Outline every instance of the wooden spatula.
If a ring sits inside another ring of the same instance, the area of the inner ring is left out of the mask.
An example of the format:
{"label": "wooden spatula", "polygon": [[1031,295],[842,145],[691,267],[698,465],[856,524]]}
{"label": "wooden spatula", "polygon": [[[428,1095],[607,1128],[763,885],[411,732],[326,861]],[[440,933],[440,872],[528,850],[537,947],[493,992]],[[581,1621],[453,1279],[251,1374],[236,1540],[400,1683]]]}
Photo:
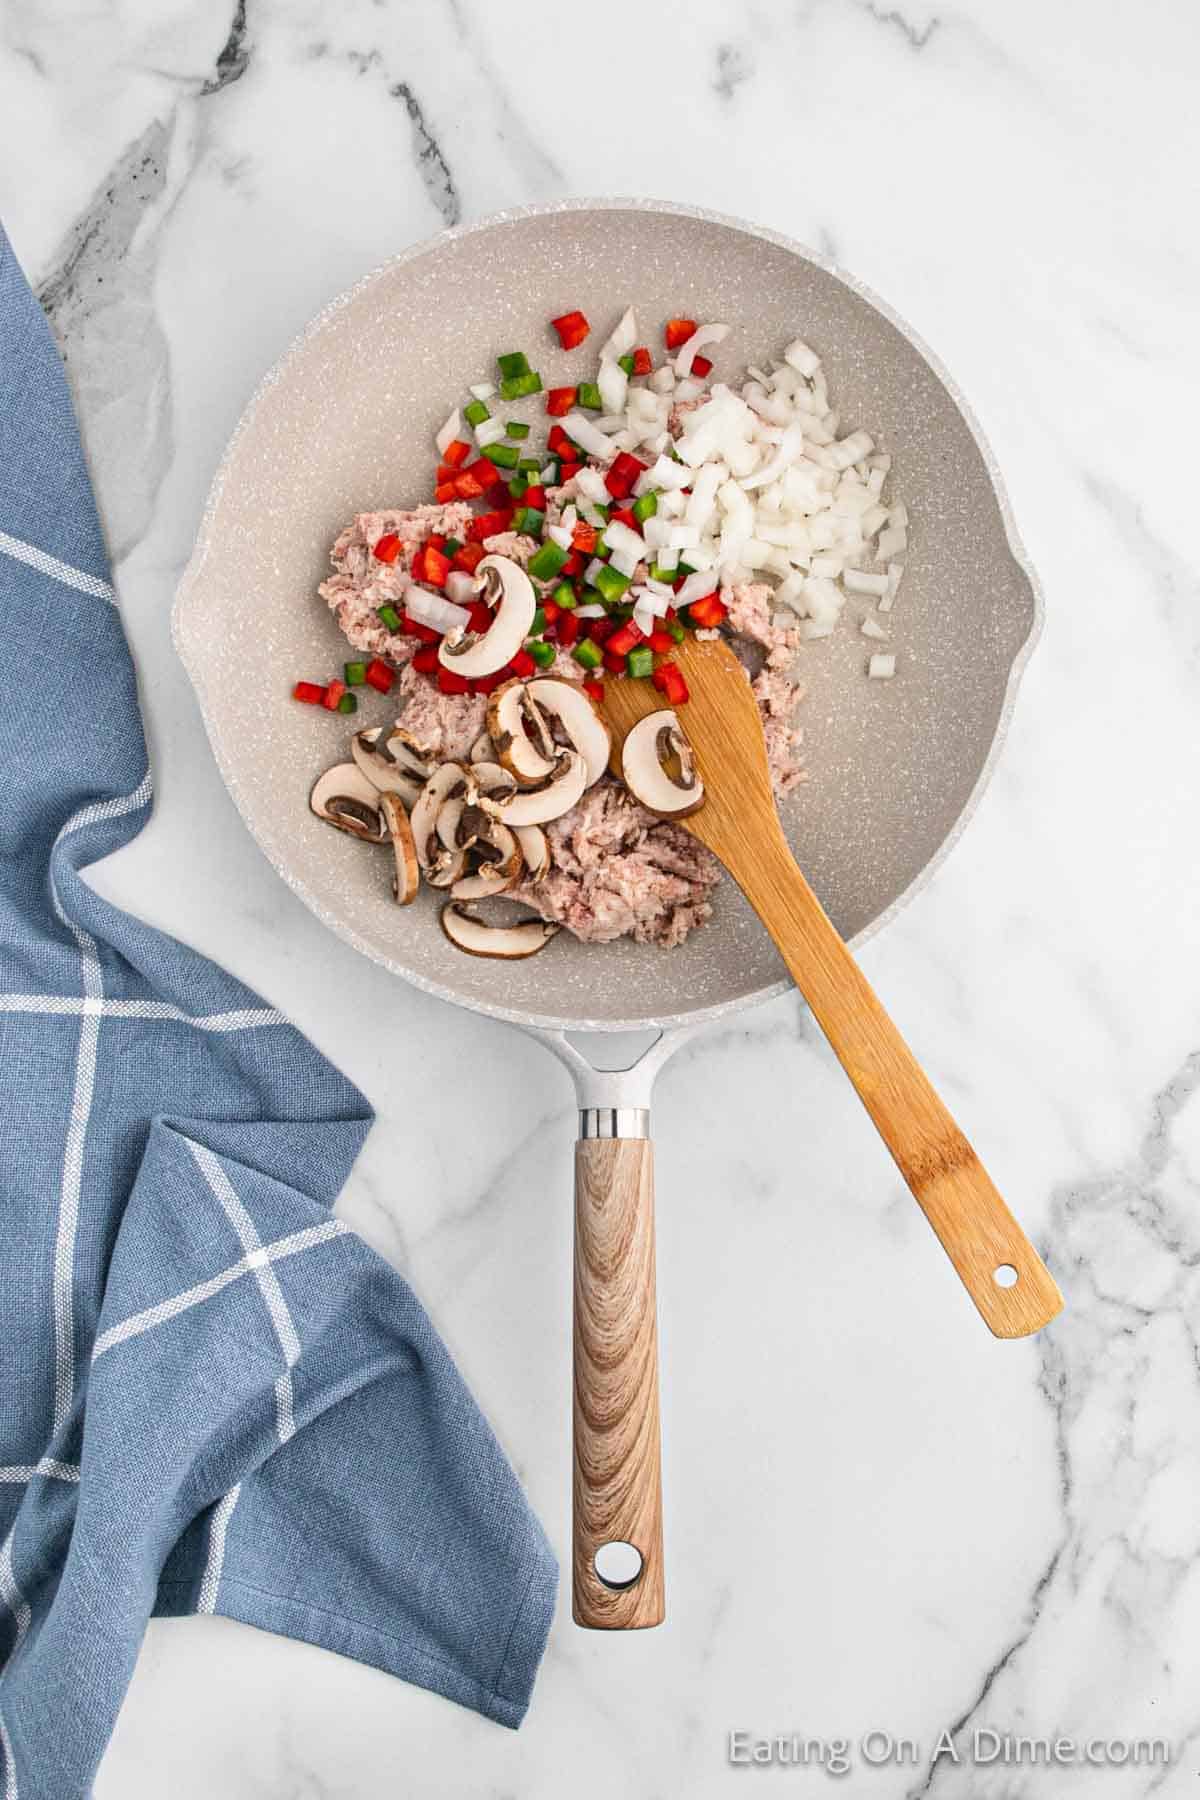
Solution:
{"label": "wooden spatula", "polygon": [[[757,912],[988,1327],[999,1337],[1021,1337],[1043,1328],[1063,1307],[1060,1291],[882,1006],[794,860],[776,813],[757,704],[738,658],[725,641],[688,639],[675,654],[692,698],[678,713],[705,785],[705,804],[680,822],[718,856]],[[628,680],[607,683],[603,710],[613,733],[613,769],[620,773],[620,745],[637,719],[667,704],[649,682]]]}

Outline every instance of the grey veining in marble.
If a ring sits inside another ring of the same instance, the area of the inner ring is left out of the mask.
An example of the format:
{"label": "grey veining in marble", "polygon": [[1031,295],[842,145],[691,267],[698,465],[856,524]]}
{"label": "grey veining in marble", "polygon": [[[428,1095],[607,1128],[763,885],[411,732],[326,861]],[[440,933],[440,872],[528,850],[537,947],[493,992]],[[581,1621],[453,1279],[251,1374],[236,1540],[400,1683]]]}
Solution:
{"label": "grey veining in marble", "polygon": [[[574,193],[645,193],[747,216],[832,253],[911,320],[965,389],[1003,467],[1019,526],[1046,589],[1047,621],[996,777],[972,826],[926,893],[863,953],[866,967],[1054,1266],[1069,1309],[1040,1341],[999,1346],[983,1332],[809,1019],[784,999],[697,1038],[664,1073],[656,1107],[669,1623],[622,1642],[576,1632],[562,1608],[527,1725],[516,1736],[363,1667],[214,1619],[155,1624],[97,1786],[98,1800],[392,1800],[392,1796],[656,1797],[831,1789],[878,1800],[1178,1800],[1200,1775],[1200,628],[1190,428],[1198,394],[1200,13],[1176,0],[1143,5],[821,0],[785,5],[614,1],[599,13],[518,14],[477,0],[240,0],[222,5],[13,0],[0,17],[0,214],[65,343],[142,683],[160,796],[150,829],[93,877],[106,892],[217,956],[290,1012],[366,1090],[381,1114],[340,1210],[415,1281],[561,1548],[567,1545],[571,1094],[539,1046],[388,980],[324,932],[260,859],[223,791],[168,635],[169,606],[219,453],[257,380],[312,312],[389,253],[453,220]],[[965,1748],[975,1727],[1029,1735],[1170,1740],[1169,1765],[1058,1769],[928,1758],[944,1728]],[[850,1738],[850,1774],[729,1766],[728,1732]],[[918,1740],[919,1764],[868,1767],[856,1747],[872,1727]],[[462,1082],[477,1096],[473,1133],[451,1128]]]}

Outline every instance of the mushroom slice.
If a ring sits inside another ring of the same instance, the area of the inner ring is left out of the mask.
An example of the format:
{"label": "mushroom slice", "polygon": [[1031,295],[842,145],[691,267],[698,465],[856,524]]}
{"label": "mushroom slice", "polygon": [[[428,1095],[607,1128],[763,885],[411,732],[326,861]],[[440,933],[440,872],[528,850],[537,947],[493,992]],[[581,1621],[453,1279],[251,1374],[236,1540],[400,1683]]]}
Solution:
{"label": "mushroom slice", "polygon": [[494,759],[495,751],[489,734],[485,731],[478,736],[472,745],[469,754],[469,760],[471,764],[490,761]]}
{"label": "mushroom slice", "polygon": [[535,882],[543,880],[549,872],[551,865],[549,838],[539,824],[514,827],[514,832],[521,849],[529,880]]}
{"label": "mushroom slice", "polygon": [[489,819],[489,831],[486,838],[477,845],[477,854],[485,858],[474,871],[454,883],[451,890],[453,898],[467,900],[483,898],[504,892],[519,880],[523,867],[523,856],[517,836],[505,826]]}
{"label": "mushroom slice", "polygon": [[487,812],[511,828],[533,824],[541,824],[562,816],[578,803],[587,785],[587,767],[582,756],[577,751],[563,751],[552,777],[539,787],[521,789],[509,795],[481,795],[480,804]]}
{"label": "mushroom slice", "polygon": [[403,726],[398,724],[390,732],[383,747],[384,751],[401,769],[418,777],[421,782],[427,780],[434,770],[436,763],[436,755],[426,746],[419,744]]}
{"label": "mushroom slice", "polygon": [[446,936],[460,949],[477,956],[506,959],[519,959],[535,954],[562,928],[558,924],[535,917],[525,918],[514,924],[494,926],[467,912],[457,904],[450,904],[442,909],[441,923]]}
{"label": "mushroom slice", "polygon": [[494,617],[486,632],[478,634],[456,628],[445,634],[438,650],[438,659],[442,666],[468,679],[483,678],[500,670],[521,650],[532,624],[537,602],[532,584],[524,569],[508,557],[493,555],[481,559],[477,570],[483,581],[482,600],[494,609]]}
{"label": "mushroom slice", "polygon": [[510,771],[493,761],[481,761],[471,765],[467,772],[469,784],[473,788],[476,797],[481,794],[511,793],[517,786],[515,778]]}
{"label": "mushroom slice", "polygon": [[316,816],[341,831],[367,842],[381,844],[387,840],[387,826],[380,809],[380,793],[354,762],[336,765],[319,778],[311,791],[310,806]]}
{"label": "mushroom slice", "polygon": [[397,793],[409,808],[414,804],[424,778],[404,767],[389,754],[386,741],[381,743],[382,727],[357,732],[352,739],[352,752],[356,765],[379,793]]}
{"label": "mushroom slice", "polygon": [[[554,745],[541,713],[531,710],[528,704],[526,684],[518,677],[496,689],[489,698],[487,714],[488,729],[499,761],[522,785],[529,786],[545,781],[555,770],[557,758]],[[535,741],[528,731],[531,724],[539,741]]]}
{"label": "mushroom slice", "polygon": [[661,709],[644,716],[631,729],[624,740],[621,763],[624,780],[632,795],[650,811],[663,818],[680,818],[695,812],[704,802],[704,787],[696,768],[692,750],[672,709]]}
{"label": "mushroom slice", "polygon": [[430,864],[422,869],[429,886],[437,888],[450,888],[465,874],[467,867],[467,851],[462,847],[451,849],[438,845]]}
{"label": "mushroom slice", "polygon": [[439,813],[447,801],[461,796],[466,790],[465,772],[459,763],[450,761],[439,765],[426,780],[412,809],[411,822],[417,856],[423,871],[428,871],[439,853],[435,843],[435,831]]}
{"label": "mushroom slice", "polygon": [[593,786],[607,770],[611,748],[611,733],[581,685],[554,677],[540,677],[527,682],[528,700],[538,709],[556,717],[570,743],[584,758],[587,768],[587,787]]}
{"label": "mushroom slice", "polygon": [[481,836],[486,837],[494,821],[469,796],[455,796],[444,802],[437,814],[436,831],[439,840],[446,849],[469,849],[477,843]]}
{"label": "mushroom slice", "polygon": [[420,869],[410,820],[400,795],[393,791],[384,791],[380,796],[380,809],[389,831],[395,859],[395,872],[393,880],[393,895],[399,905],[408,905],[416,896],[420,883]]}

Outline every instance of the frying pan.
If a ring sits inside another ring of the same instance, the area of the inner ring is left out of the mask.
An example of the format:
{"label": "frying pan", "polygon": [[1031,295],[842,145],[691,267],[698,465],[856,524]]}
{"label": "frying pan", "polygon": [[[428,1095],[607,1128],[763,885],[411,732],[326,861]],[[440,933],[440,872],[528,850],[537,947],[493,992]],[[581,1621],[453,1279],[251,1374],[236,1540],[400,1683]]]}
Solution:
{"label": "frying pan", "polygon": [[[911,331],[879,300],[815,252],[737,220],[674,205],[630,200],[582,200],[500,214],[403,252],[330,303],[264,380],[239,423],[216,476],[174,613],[175,643],[195,686],[218,766],[248,826],[279,873],[331,930],[418,987],[525,1028],[562,1060],[576,1081],[580,1109],[575,1234],[574,1615],[582,1625],[629,1629],[662,1620],[663,1592],[649,1107],[654,1077],[674,1048],[705,1024],[789,986],[774,948],[730,880],[719,885],[712,923],[670,952],[626,942],[586,947],[563,933],[532,964],[466,958],[444,939],[427,898],[402,911],[391,902],[388,862],[314,819],[305,803],[310,782],[343,751],[327,715],[284,700],[295,675],[338,668],[346,646],[315,590],[337,531],[357,511],[415,502],[429,492],[433,434],[467,383],[489,375],[498,352],[524,347],[550,387],[578,378],[579,363],[549,344],[548,318],[580,307],[603,336],[625,303],[637,306],[647,342],[669,315],[731,322],[730,367],[767,358],[798,334],[819,351],[844,422],[866,427],[894,452],[894,486],[913,519],[904,585],[894,617],[901,673],[891,684],[864,680],[864,642],[848,629],[812,648],[805,660],[808,782],[781,808],[787,836],[841,935],[857,944],[898,911],[949,851],[988,780],[1040,618],[1040,598],[987,447],[950,379]],[[618,1072],[598,1067],[588,1033],[638,1032],[640,1053]],[[280,673],[277,705],[241,672],[267,663]]]}

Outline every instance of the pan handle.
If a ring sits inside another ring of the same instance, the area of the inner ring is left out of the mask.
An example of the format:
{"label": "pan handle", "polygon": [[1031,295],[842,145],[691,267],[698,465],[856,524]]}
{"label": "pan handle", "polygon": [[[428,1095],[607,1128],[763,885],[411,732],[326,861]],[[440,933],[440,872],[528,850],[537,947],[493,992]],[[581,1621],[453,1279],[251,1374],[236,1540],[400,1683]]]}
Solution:
{"label": "pan handle", "polygon": [[575,1163],[573,1377],[573,1615],[577,1624],[593,1629],[628,1630],[660,1625],[664,1617],[661,1464],[657,1350],[653,1156],[645,1109],[587,1108],[583,1110]]}
{"label": "pan handle", "polygon": [[573,1442],[573,1616],[578,1625],[601,1630],[630,1630],[660,1625],[665,1615],[657,1345],[653,1156],[649,1134],[650,1098],[655,1077],[669,1056],[696,1033],[695,1026],[654,1031],[653,1039],[625,1068],[598,1068],[563,1031],[534,1027],[530,1029],[573,1075],[580,1109],[580,1135],[575,1158]]}

